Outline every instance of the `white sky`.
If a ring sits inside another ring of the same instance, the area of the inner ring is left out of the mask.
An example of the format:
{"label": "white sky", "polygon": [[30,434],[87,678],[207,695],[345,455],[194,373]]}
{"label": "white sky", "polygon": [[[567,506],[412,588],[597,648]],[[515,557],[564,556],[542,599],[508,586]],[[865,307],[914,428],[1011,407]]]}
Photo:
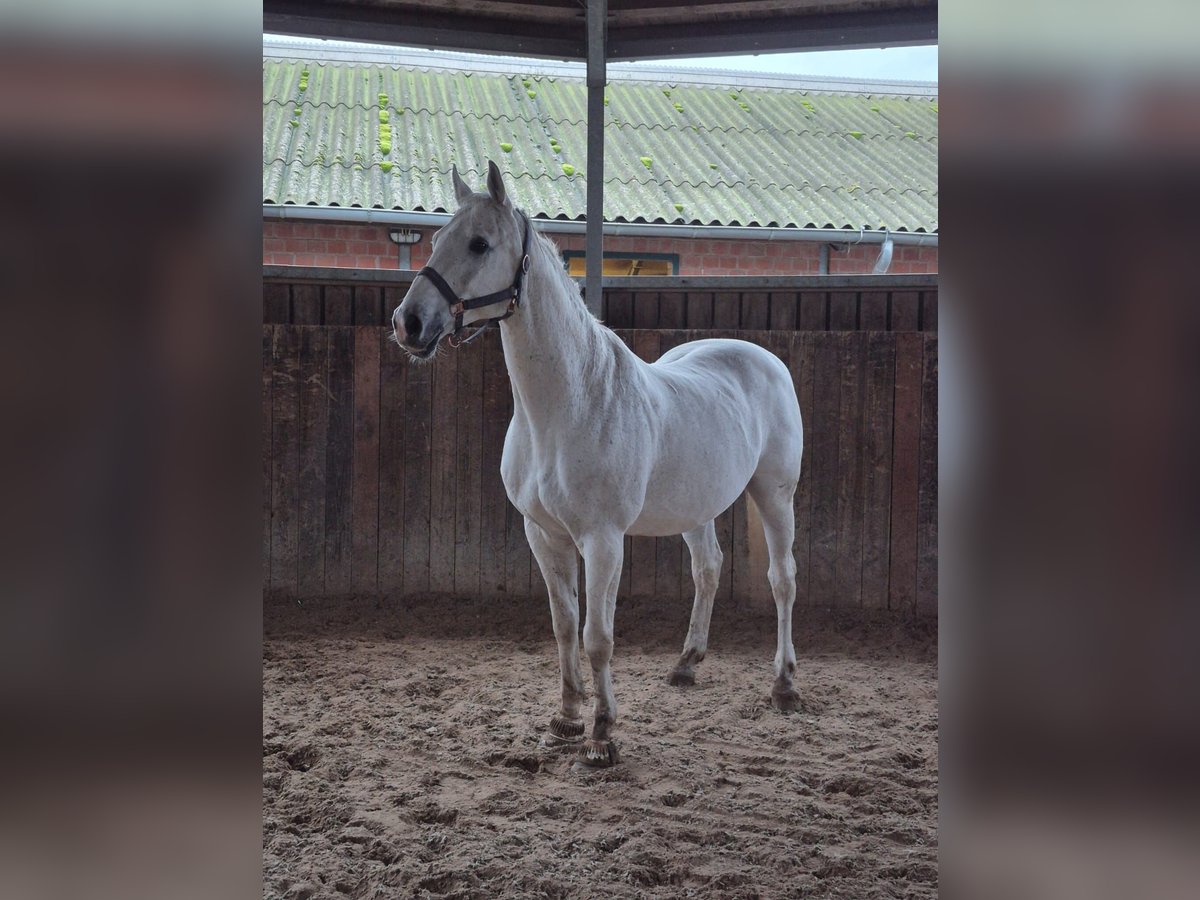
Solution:
{"label": "white sky", "polygon": [[644,65],[658,67],[677,66],[681,68],[711,68],[799,75],[840,76],[868,79],[938,81],[938,47],[930,46],[772,54],[647,61]]}

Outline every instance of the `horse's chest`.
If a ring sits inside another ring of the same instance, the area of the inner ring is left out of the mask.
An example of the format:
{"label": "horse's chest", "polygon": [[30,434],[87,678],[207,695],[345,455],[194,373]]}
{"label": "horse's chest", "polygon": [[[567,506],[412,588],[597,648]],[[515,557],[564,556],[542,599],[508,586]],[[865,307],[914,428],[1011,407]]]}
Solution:
{"label": "horse's chest", "polygon": [[595,484],[595,473],[574,464],[570,454],[555,452],[555,446],[535,443],[529,431],[514,421],[507,434],[501,465],[501,475],[508,497],[518,511],[545,527],[566,525],[579,518],[579,505],[595,504],[590,488]]}

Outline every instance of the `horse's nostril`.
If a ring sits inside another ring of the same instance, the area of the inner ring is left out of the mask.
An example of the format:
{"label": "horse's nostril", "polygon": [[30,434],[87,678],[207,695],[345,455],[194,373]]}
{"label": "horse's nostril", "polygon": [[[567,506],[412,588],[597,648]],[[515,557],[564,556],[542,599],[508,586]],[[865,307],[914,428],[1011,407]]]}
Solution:
{"label": "horse's nostril", "polygon": [[414,340],[419,338],[421,331],[421,321],[417,315],[410,313],[404,317],[404,326],[407,336]]}

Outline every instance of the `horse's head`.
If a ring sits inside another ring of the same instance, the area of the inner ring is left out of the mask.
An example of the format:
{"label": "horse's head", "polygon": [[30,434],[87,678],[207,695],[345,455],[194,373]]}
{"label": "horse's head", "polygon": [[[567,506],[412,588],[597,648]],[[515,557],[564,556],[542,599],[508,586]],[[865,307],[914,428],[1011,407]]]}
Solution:
{"label": "horse's head", "polygon": [[[456,313],[462,316],[459,326],[499,317],[509,308],[513,285],[527,251],[524,232],[527,227],[509,199],[498,168],[490,161],[486,193],[474,193],[460,177],[455,166],[451,173],[459,209],[434,236],[431,258],[392,315],[392,322],[397,343],[415,358],[426,359],[433,355],[441,338],[456,331]],[[471,303],[475,300],[489,301],[481,305]]]}

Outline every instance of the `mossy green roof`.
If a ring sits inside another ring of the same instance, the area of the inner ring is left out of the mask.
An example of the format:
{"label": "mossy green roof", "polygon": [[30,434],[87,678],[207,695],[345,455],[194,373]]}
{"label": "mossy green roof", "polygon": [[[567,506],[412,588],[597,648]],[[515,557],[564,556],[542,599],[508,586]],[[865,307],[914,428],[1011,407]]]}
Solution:
{"label": "mossy green roof", "polygon": [[[605,163],[605,218],[610,221],[937,231],[937,103],[934,97],[619,82],[606,88]],[[449,212],[454,206],[449,172],[453,163],[472,184],[480,185],[489,160],[497,161],[519,203],[538,218],[583,219],[586,202],[586,87],[581,79],[514,73],[510,76],[322,61],[265,59],[263,63],[263,203]]]}

